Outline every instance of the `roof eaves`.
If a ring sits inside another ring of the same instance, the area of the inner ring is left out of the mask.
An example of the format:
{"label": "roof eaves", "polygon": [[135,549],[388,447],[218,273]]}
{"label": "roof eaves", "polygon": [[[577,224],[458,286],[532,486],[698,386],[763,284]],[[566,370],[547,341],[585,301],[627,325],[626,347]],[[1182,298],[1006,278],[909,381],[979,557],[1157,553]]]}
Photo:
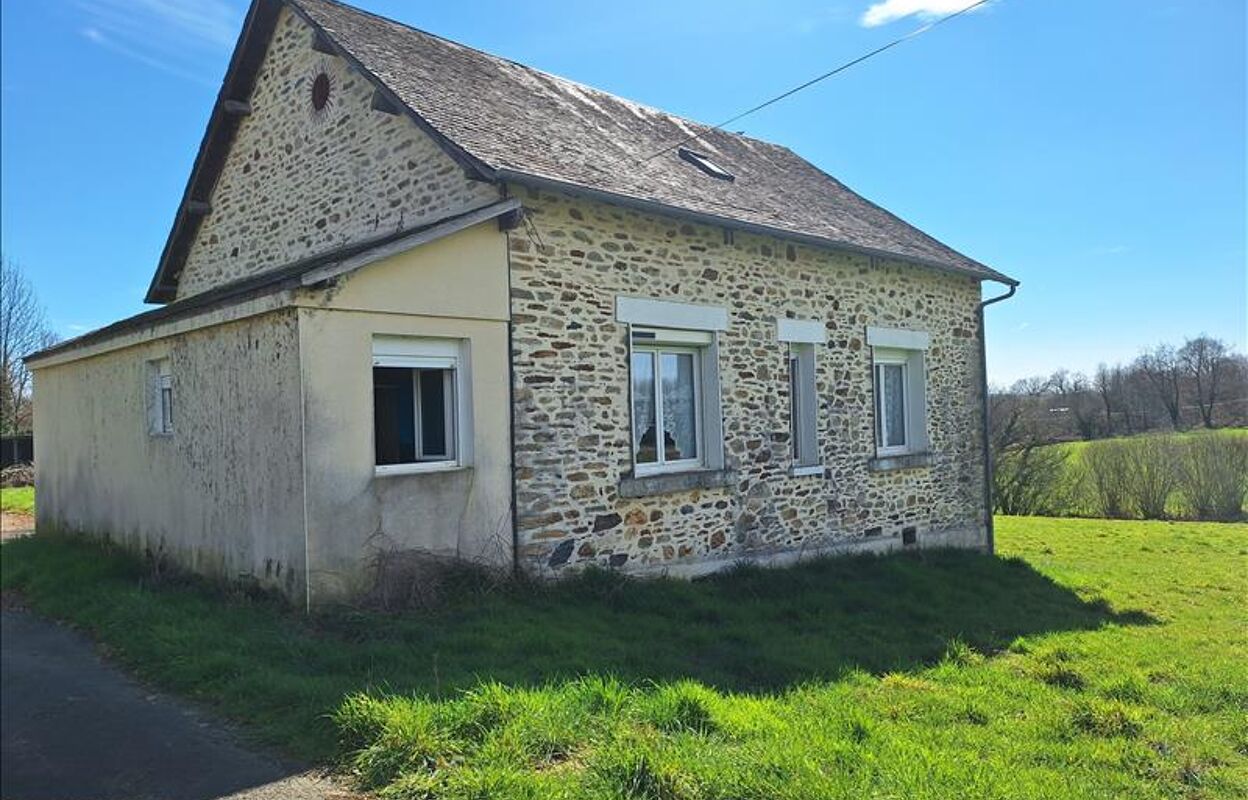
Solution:
{"label": "roof eaves", "polygon": [[514,197],[427,223],[306,257],[281,267],[246,277],[189,297],[130,317],[23,357],[23,361],[28,364],[68,351],[93,344],[158,323],[173,321],[191,315],[288,289],[294,289],[320,284],[394,254],[420,246],[518,209],[521,203]]}
{"label": "roof eaves", "polygon": [[836,249],[868,256],[905,262],[931,269],[1017,286],[1018,281],[977,262],[978,270],[958,265],[855,244],[839,240],[692,210],[660,201],[607,191],[531,173],[504,168],[497,170],[497,179],[540,188],[545,188],[650,212],[677,217],[696,222],[784,239],[819,247]]}
{"label": "roof eaves", "polygon": [[237,116],[225,113],[225,101],[250,97],[262,52],[256,52],[271,35],[282,0],[254,0],[243,24],[196,157],[156,270],[145,297],[145,303],[165,303],[175,299],[177,284],[176,270],[180,268],[202,218],[188,214],[188,205],[194,200],[205,200],[210,195],[241,120]]}

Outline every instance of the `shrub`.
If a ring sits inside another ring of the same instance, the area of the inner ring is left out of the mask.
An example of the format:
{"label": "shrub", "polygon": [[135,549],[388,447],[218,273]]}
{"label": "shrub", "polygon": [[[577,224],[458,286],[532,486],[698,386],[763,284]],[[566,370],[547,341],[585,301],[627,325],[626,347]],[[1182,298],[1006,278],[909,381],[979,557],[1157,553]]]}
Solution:
{"label": "shrub", "polygon": [[995,509],[1000,513],[1011,515],[1056,515],[1066,505],[1065,478],[1068,452],[1062,448],[1046,446],[1025,445],[1006,450],[996,456],[994,467],[994,493]]}
{"label": "shrub", "polygon": [[1120,440],[1108,440],[1089,443],[1083,454],[1083,463],[1086,476],[1092,490],[1097,516],[1111,518],[1123,518],[1128,516],[1129,509],[1132,468],[1131,443]]}
{"label": "shrub", "polygon": [[1189,515],[1201,520],[1233,521],[1242,518],[1245,498],[1248,493],[1248,438],[1207,434],[1192,438],[1184,443],[1179,454],[1177,476],[1179,491],[1184,499]]}
{"label": "shrub", "polygon": [[373,586],[362,599],[362,606],[385,611],[430,610],[445,606],[451,599],[505,590],[512,582],[509,573],[485,564],[417,549],[378,549],[372,558]]}
{"label": "shrub", "polygon": [[34,465],[30,463],[18,463],[0,469],[0,487],[7,488],[20,488],[34,485]]}
{"label": "shrub", "polygon": [[1131,506],[1136,513],[1145,519],[1161,519],[1165,517],[1168,502],[1178,483],[1178,465],[1179,447],[1174,439],[1167,437],[1147,436],[1125,442],[1127,458],[1126,492]]}

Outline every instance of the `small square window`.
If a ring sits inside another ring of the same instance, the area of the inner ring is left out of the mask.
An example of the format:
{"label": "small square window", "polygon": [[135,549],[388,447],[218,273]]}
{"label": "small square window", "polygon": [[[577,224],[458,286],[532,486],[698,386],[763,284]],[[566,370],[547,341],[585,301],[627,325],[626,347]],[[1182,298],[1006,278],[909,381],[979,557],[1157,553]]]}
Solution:
{"label": "small square window", "polygon": [[423,368],[374,366],[373,371],[376,465],[410,464],[453,461],[455,457],[454,428],[455,405],[454,396],[455,370],[451,368]]}
{"label": "small square window", "polygon": [[411,472],[460,466],[466,463],[471,429],[468,413],[465,352],[457,340],[379,337],[374,340],[372,375],[373,393],[374,461],[378,474]]}
{"label": "small square window", "polygon": [[729,182],[735,182],[735,176],[711,159],[708,155],[682,147],[677,150],[680,158],[693,165],[706,174],[717,179]]}

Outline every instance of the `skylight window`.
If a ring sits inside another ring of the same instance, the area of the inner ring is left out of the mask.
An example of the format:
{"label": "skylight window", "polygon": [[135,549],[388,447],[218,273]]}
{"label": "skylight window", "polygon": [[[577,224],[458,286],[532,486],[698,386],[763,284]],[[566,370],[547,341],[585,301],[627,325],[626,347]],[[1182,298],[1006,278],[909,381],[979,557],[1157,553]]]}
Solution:
{"label": "skylight window", "polygon": [[678,150],[679,157],[692,164],[708,175],[714,178],[731,182],[735,180],[735,176],[716,163],[707,155],[690,150],[681,146]]}

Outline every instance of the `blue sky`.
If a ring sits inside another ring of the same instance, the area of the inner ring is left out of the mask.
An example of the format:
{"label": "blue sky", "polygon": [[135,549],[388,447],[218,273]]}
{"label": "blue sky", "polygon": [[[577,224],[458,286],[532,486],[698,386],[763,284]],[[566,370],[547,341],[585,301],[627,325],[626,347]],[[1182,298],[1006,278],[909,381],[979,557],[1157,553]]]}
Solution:
{"label": "blue sky", "polygon": [[[1134,357],[1143,346],[1204,332],[1231,340],[1243,352],[1247,335],[1245,4],[1240,0],[998,0],[731,127],[790,146],[861,193],[964,252],[1023,281],[1017,298],[989,309],[989,376],[997,384],[1063,367],[1079,370]],[[71,336],[143,309],[142,297],[163,245],[247,4],[241,0],[7,0],[2,4],[0,248],[27,269],[60,335]],[[366,8],[431,31],[694,119],[712,123],[921,25],[924,12],[954,9],[970,0],[837,0],[789,2],[504,2],[446,3],[358,0]]]}

